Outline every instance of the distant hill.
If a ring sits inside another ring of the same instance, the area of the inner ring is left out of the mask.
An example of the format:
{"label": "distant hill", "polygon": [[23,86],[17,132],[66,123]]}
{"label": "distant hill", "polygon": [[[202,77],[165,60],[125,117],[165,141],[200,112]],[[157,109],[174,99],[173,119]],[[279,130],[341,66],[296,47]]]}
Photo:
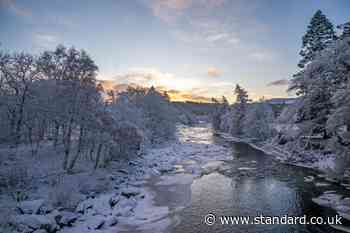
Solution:
{"label": "distant hill", "polygon": [[196,115],[208,115],[214,112],[215,108],[215,104],[211,103],[203,103],[188,101],[184,102],[172,102],[174,105],[187,111],[192,113]]}

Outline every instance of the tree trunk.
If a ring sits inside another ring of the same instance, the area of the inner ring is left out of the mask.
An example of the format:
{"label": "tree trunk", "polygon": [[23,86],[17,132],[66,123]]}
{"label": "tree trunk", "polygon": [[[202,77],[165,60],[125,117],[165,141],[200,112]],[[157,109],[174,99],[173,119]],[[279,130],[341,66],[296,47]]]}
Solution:
{"label": "tree trunk", "polygon": [[55,121],[55,125],[54,140],[54,148],[56,148],[58,143],[59,132],[60,126],[58,123],[58,122]]}
{"label": "tree trunk", "polygon": [[95,163],[94,169],[96,170],[98,166],[100,158],[103,145],[101,142],[98,147],[97,152]]}
{"label": "tree trunk", "polygon": [[70,164],[69,169],[70,170],[72,170],[77,160],[78,159],[81,152],[84,133],[84,128],[82,127],[80,127],[79,139],[78,142],[77,151]]}
{"label": "tree trunk", "polygon": [[18,119],[16,125],[16,129],[15,136],[16,134],[15,144],[16,146],[20,143],[21,133],[23,119],[24,109],[25,102],[27,90],[27,86],[26,86],[23,93],[21,97],[21,101],[19,106],[19,110]]}
{"label": "tree trunk", "polygon": [[73,119],[71,119],[68,126],[67,130],[67,134],[64,137],[65,152],[63,164],[63,169],[66,170],[67,170],[69,157],[71,146],[71,137],[72,129]]}

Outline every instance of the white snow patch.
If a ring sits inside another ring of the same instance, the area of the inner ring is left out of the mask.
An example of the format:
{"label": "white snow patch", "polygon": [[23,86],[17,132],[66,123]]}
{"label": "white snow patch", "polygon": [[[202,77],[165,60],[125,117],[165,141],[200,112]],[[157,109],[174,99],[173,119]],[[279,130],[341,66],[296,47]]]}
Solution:
{"label": "white snow patch", "polygon": [[167,185],[184,184],[191,184],[193,181],[193,176],[189,174],[188,174],[178,173],[180,174],[169,175],[165,175],[161,177],[161,181],[157,182],[157,185]]}

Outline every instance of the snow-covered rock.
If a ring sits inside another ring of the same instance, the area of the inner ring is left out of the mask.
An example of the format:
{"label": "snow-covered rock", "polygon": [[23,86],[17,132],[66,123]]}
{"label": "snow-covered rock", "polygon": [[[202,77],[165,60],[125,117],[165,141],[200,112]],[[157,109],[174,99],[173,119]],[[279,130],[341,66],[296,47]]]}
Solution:
{"label": "snow-covered rock", "polygon": [[20,202],[18,206],[17,207],[21,214],[38,214],[41,212],[41,208],[43,209],[45,209],[41,207],[43,207],[45,202],[44,199],[39,199],[35,200],[25,201]]}
{"label": "snow-covered rock", "polygon": [[104,217],[100,216],[95,216],[94,218],[90,218],[88,224],[88,228],[96,230],[101,229],[104,224],[106,221]]}
{"label": "snow-covered rock", "polygon": [[66,211],[62,211],[56,218],[57,223],[61,226],[71,226],[80,216],[81,215],[72,212]]}
{"label": "snow-covered rock", "polygon": [[318,187],[323,187],[330,186],[330,183],[322,182],[319,182],[315,183],[315,186]]}
{"label": "snow-covered rock", "polygon": [[129,187],[127,188],[126,188],[121,191],[121,195],[125,196],[125,197],[129,198],[133,196],[136,196],[140,194],[140,190],[138,188],[134,187]]}
{"label": "snow-covered rock", "polygon": [[340,201],[343,196],[338,194],[332,193],[325,193],[320,196],[316,198],[312,198],[312,201],[321,206],[330,207],[334,207],[339,204]]}
{"label": "snow-covered rock", "polygon": [[117,224],[118,222],[118,218],[115,216],[111,216],[107,217],[107,218],[105,222],[105,225],[108,226],[113,226]]}
{"label": "snow-covered rock", "polygon": [[93,207],[93,203],[92,199],[88,199],[86,200],[85,200],[79,203],[76,209],[76,212],[81,213],[83,214],[87,212],[87,210],[92,208]]}
{"label": "snow-covered rock", "polygon": [[32,233],[47,233],[47,231],[43,229],[39,229],[37,230],[36,230]]}
{"label": "snow-covered rock", "polygon": [[24,215],[20,215],[12,216],[10,220],[10,224],[16,226],[16,227],[25,226],[31,229],[35,230],[40,229],[44,229],[48,232],[53,232],[57,230],[58,229],[58,225],[57,225],[55,220],[52,216],[44,215],[22,214]]}
{"label": "snow-covered rock", "polygon": [[111,207],[112,209],[120,200],[120,196],[119,195],[115,195],[111,197],[110,196],[109,203],[109,204]]}
{"label": "snow-covered rock", "polygon": [[308,182],[306,183],[310,182],[313,182],[314,181],[314,177],[312,176],[308,176],[304,177],[304,182]]}

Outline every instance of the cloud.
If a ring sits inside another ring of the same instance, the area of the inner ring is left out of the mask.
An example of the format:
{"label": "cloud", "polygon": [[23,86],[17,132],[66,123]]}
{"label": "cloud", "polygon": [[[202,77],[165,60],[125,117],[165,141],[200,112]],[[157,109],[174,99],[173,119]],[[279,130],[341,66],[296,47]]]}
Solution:
{"label": "cloud", "polygon": [[210,77],[217,77],[221,75],[222,74],[220,70],[217,68],[212,66],[210,67],[209,67],[207,71],[207,75]]}
{"label": "cloud", "polygon": [[34,38],[33,38],[35,46],[41,49],[50,49],[56,47],[58,43],[58,38],[55,36],[50,34],[42,33],[36,33],[35,35],[34,33]]}
{"label": "cloud", "polygon": [[152,11],[153,15],[159,18],[163,21],[167,23],[174,23],[178,17],[182,16],[186,10],[193,8],[200,8],[208,10],[212,10],[214,8],[222,6],[227,0],[146,0],[145,3],[149,6]]}
{"label": "cloud", "polygon": [[267,84],[267,86],[284,86],[289,85],[289,80],[285,79],[281,79],[279,80],[273,81]]}
{"label": "cloud", "polygon": [[136,68],[132,68],[126,71],[127,72],[120,73],[114,76],[114,79],[119,83],[136,83],[139,85],[148,87],[153,86],[160,86],[164,87],[168,89],[188,90],[200,84],[203,81],[198,79],[192,78],[188,78],[176,75],[172,73],[160,71],[159,69],[152,67],[140,67]]}
{"label": "cloud", "polygon": [[273,59],[273,58],[272,54],[271,54],[267,52],[254,52],[250,54],[250,57],[255,60],[258,61],[268,61]]}
{"label": "cloud", "polygon": [[32,17],[32,11],[28,9],[18,5],[14,0],[0,0],[0,7],[3,7],[9,10],[16,15],[22,17],[28,18]]}
{"label": "cloud", "polygon": [[137,83],[144,86],[155,86],[160,85],[163,81],[164,80],[174,79],[174,75],[170,73],[166,73],[162,72],[155,68],[131,68],[125,73],[116,75],[114,78],[118,83]]}
{"label": "cloud", "polygon": [[[166,87],[160,86],[155,86],[155,88],[159,91],[163,92],[167,92],[167,93],[172,101],[180,101],[185,102],[183,101],[203,102],[211,102],[211,97],[208,97],[196,94],[191,91],[185,91],[173,89],[167,89]],[[144,86],[139,84],[133,83],[128,83],[128,84],[118,82],[121,80],[98,80],[98,83],[102,85],[105,91],[116,90],[114,91],[121,92],[126,91],[128,87],[146,87]]]}
{"label": "cloud", "polygon": [[163,21],[167,23],[170,23],[176,20],[176,18],[182,15],[183,11],[188,8],[192,4],[192,0],[154,0],[152,1],[147,0],[149,5],[150,2],[150,7],[154,15],[155,16],[159,18]]}
{"label": "cloud", "polygon": [[194,92],[193,90],[187,91],[183,91],[172,89],[166,91],[172,101],[183,101],[202,102],[212,102],[211,99],[211,97],[204,96]]}

